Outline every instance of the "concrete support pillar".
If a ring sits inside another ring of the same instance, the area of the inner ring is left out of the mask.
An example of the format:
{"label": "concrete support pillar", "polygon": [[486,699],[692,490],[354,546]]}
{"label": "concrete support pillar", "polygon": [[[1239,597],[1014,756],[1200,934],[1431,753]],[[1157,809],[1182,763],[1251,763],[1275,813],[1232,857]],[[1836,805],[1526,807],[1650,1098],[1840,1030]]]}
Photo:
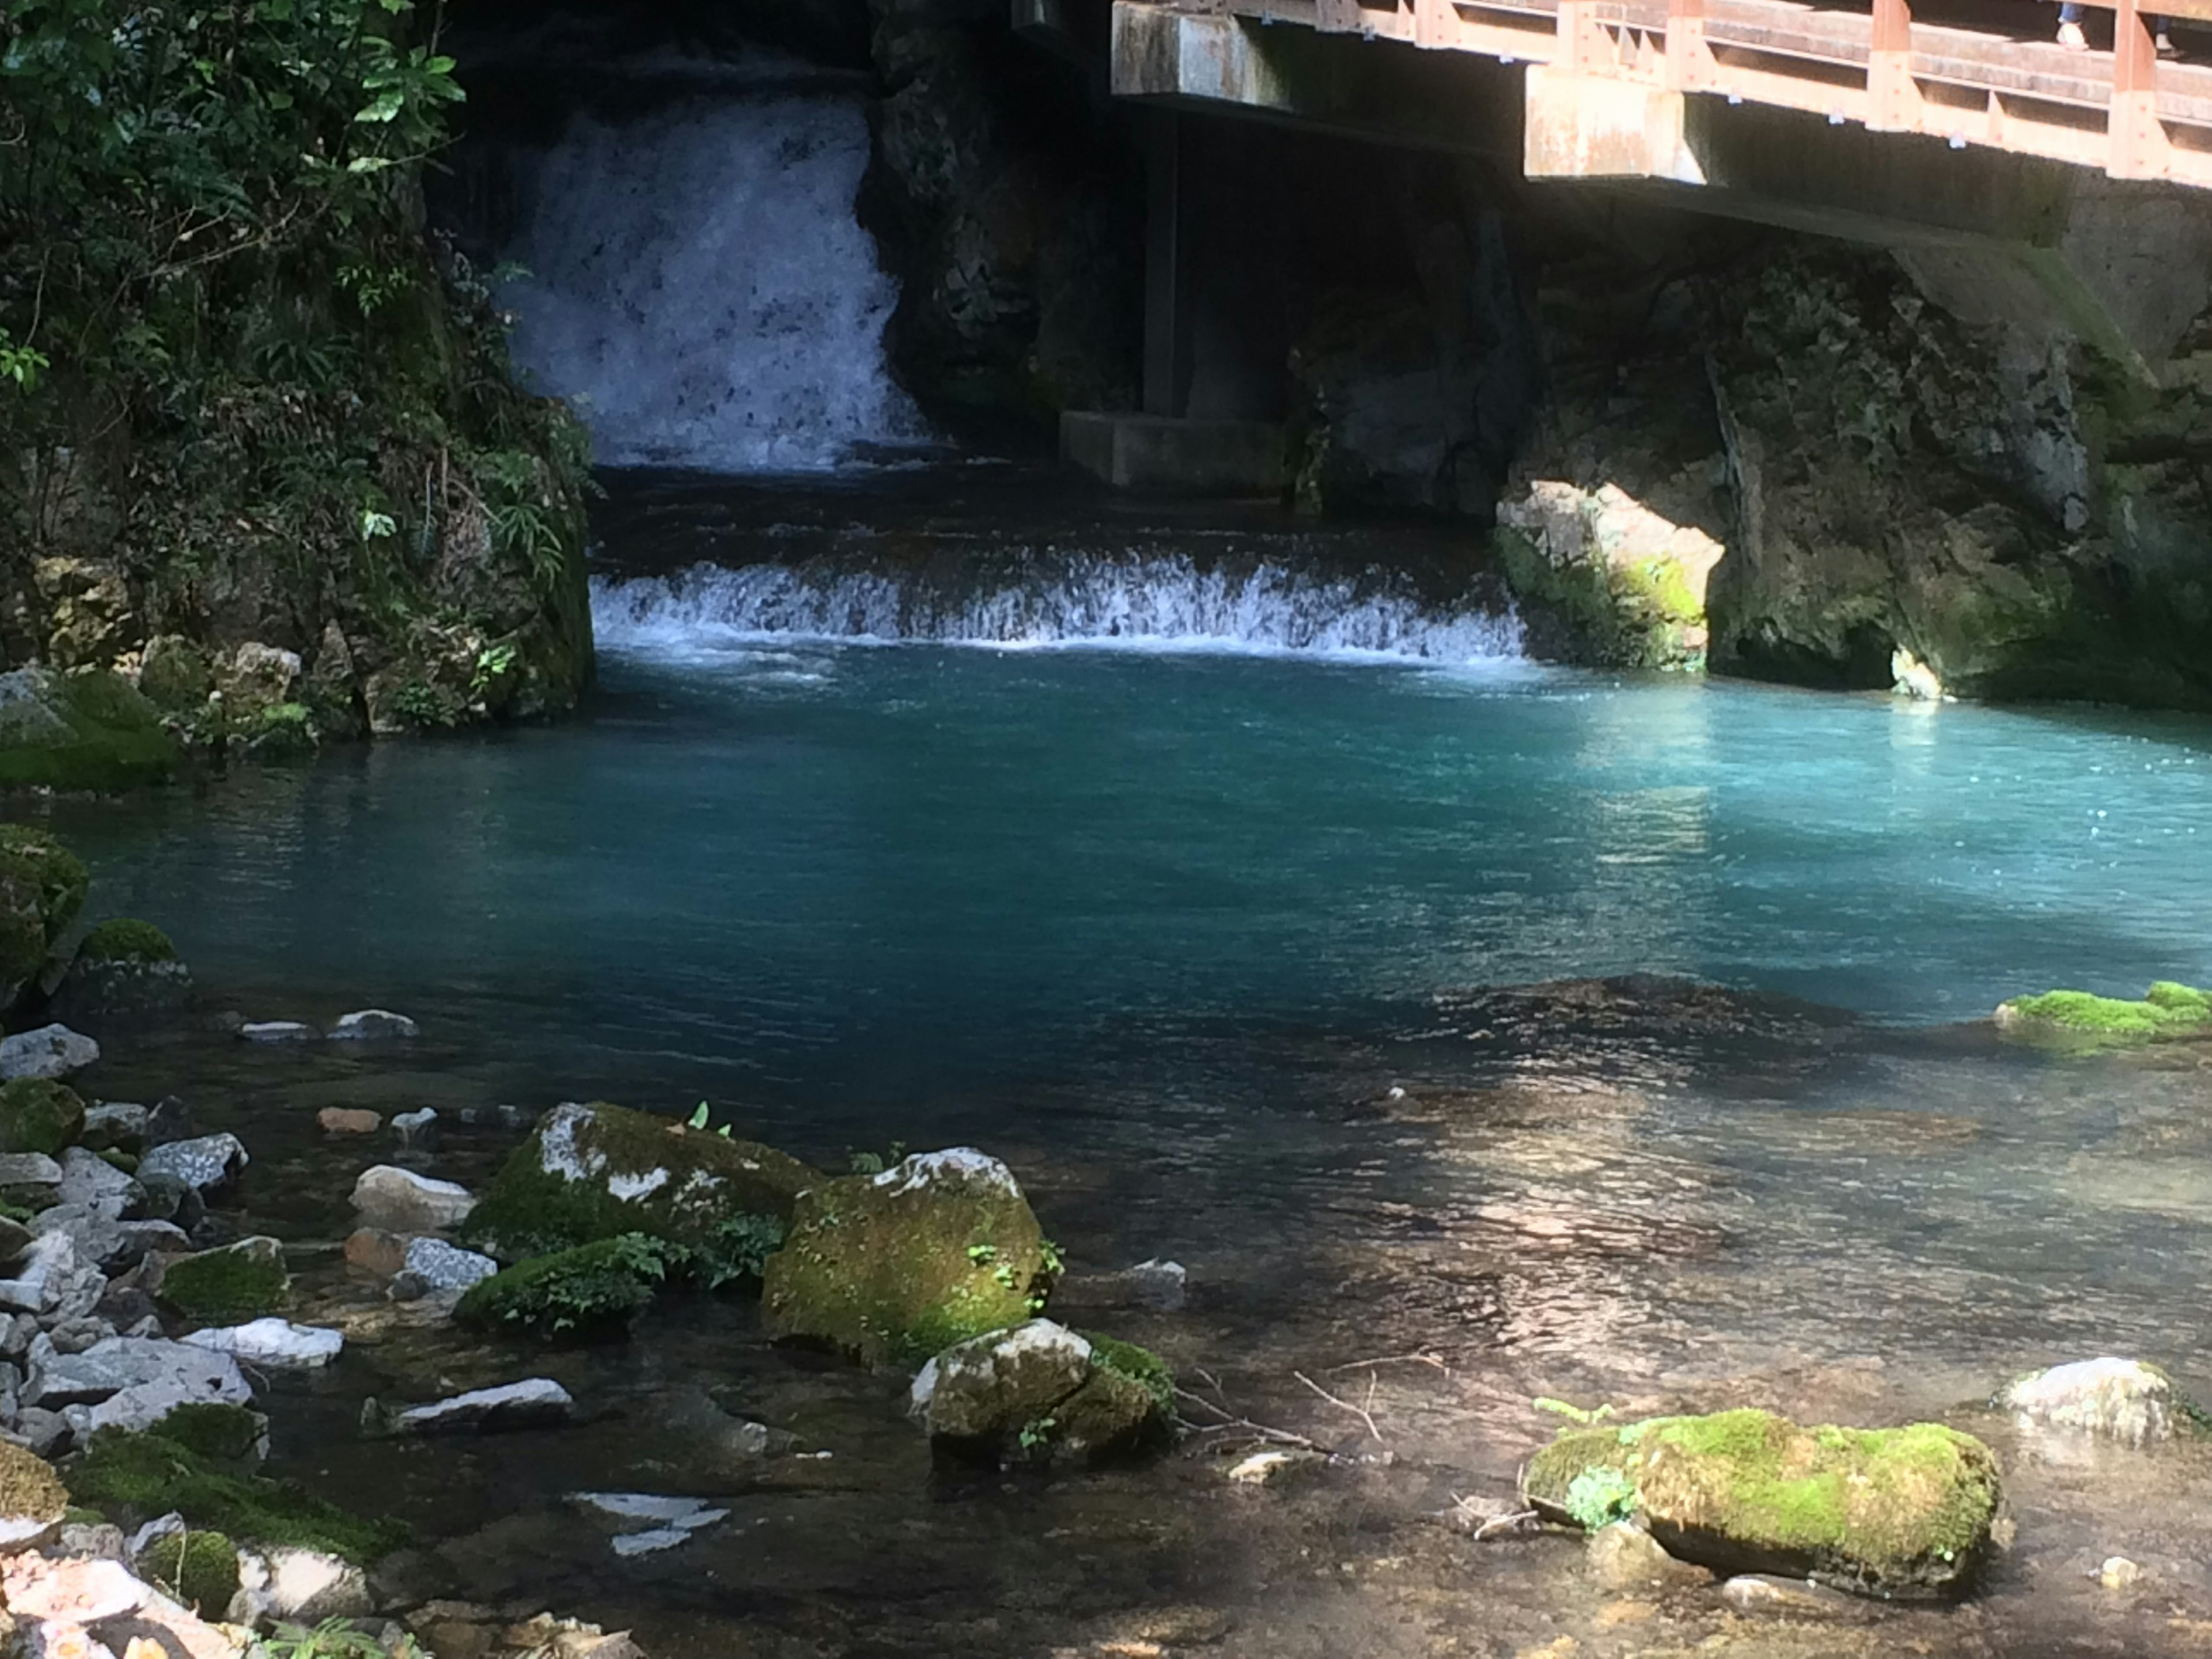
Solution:
{"label": "concrete support pillar", "polygon": [[1143,407],[1147,416],[1176,416],[1184,412],[1188,398],[1192,359],[1189,295],[1191,275],[1190,222],[1185,170],[1185,118],[1164,109],[1146,112],[1145,133],[1147,186]]}
{"label": "concrete support pillar", "polygon": [[1686,138],[1686,96],[1682,92],[1581,74],[1555,63],[1527,70],[1523,167],[1530,179],[1658,179],[1691,185],[1705,184],[1705,173]]}

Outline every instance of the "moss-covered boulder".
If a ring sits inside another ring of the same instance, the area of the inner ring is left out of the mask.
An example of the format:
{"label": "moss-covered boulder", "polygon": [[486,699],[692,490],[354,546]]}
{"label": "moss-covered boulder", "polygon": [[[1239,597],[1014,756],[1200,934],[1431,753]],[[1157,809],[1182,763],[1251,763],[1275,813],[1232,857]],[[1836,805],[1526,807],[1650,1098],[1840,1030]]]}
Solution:
{"label": "moss-covered boulder", "polygon": [[216,1530],[250,1543],[289,1546],[338,1554],[356,1562],[372,1561],[406,1541],[404,1527],[349,1513],[309,1493],[297,1485],[224,1467],[166,1435],[166,1422],[142,1434],[112,1429],[98,1431],[69,1470],[70,1488],[78,1501],[96,1506],[119,1523],[132,1525],[175,1510],[193,1528]]}
{"label": "moss-covered boulder", "polygon": [[0,1011],[13,1002],[38,975],[53,946],[79,912],[88,889],[90,877],[84,865],[51,836],[22,824],[0,824]]}
{"label": "moss-covered boulder", "polygon": [[1876,1431],[1800,1426],[1771,1413],[1742,1408],[1709,1416],[1655,1419],[1624,1426],[1570,1430],[1530,1460],[1522,1481],[1526,1501],[1547,1519],[1592,1527],[1636,1516],[1671,1554],[1723,1573],[1778,1573],[1885,1598],[1951,1599],[1967,1592],[1988,1558],[2001,1492],[1996,1459],[1982,1442],[1938,1424]]}
{"label": "moss-covered boulder", "polygon": [[252,1319],[282,1311],[289,1297],[289,1279],[280,1242],[269,1237],[254,1237],[230,1245],[171,1261],[161,1274],[156,1293],[160,1300],[188,1319],[206,1323],[228,1323]]}
{"label": "moss-covered boulder", "polygon": [[0,676],[0,787],[41,787],[69,792],[112,793],[163,781],[175,772],[179,752],[154,706],[136,689],[107,670],[63,675],[44,668],[24,668]]}
{"label": "moss-covered boulder", "polygon": [[36,1538],[60,1522],[70,1506],[70,1494],[52,1466],[30,1451],[10,1442],[0,1441],[0,1547],[14,1547]]}
{"label": "moss-covered boulder", "polygon": [[757,1269],[762,1258],[781,1239],[800,1191],[825,1179],[819,1171],[772,1148],[686,1123],[603,1103],[569,1103],[549,1112],[478,1199],[464,1227],[464,1236],[508,1261],[548,1254],[635,1232],[683,1246],[689,1266],[711,1284]]}
{"label": "moss-covered boulder", "polygon": [[51,1079],[21,1078],[0,1085],[0,1153],[37,1152],[57,1158],[83,1134],[87,1110],[82,1097],[64,1084]]}
{"label": "moss-covered boulder", "polygon": [[2141,1001],[2109,998],[2082,991],[2057,989],[2038,995],[2010,1000],[1999,1006],[1995,1017],[1999,1029],[2009,1036],[2063,1048],[2100,1048],[2189,1037],[2212,1038],[2212,993],[2171,981],[2154,982]]}
{"label": "moss-covered boulder", "polygon": [[112,918],[93,927],[78,946],[76,959],[78,963],[167,963],[178,961],[178,953],[172,940],[161,928],[149,922],[131,918]]}
{"label": "moss-covered boulder", "polygon": [[138,1571],[169,1595],[207,1620],[222,1620],[240,1585],[239,1556],[234,1543],[221,1532],[185,1530],[161,1534],[138,1556]]}
{"label": "moss-covered boulder", "polygon": [[1557,480],[1537,480],[1501,503],[1495,548],[1500,563],[1532,626],[1540,653],[1597,665],[1653,668],[1702,668],[1709,636],[1705,598],[1709,578],[1726,550],[1697,525],[1673,522],[1610,482],[1589,491]]}
{"label": "moss-covered boulder", "polygon": [[67,1021],[172,1007],[189,998],[191,977],[167,936],[151,923],[118,917],[98,924],[80,944],[51,1006],[50,1012]]}
{"label": "moss-covered boulder", "polygon": [[889,1170],[829,1181],[800,1194],[784,1247],[768,1259],[763,1276],[763,1315],[773,1334],[821,1342],[868,1362],[916,1365],[960,1341],[1025,1321],[1042,1310],[1060,1265],[1012,1174],[1003,1164],[970,1148],[909,1157]]}
{"label": "moss-covered boulder", "polygon": [[478,1282],[464,1292],[454,1311],[461,1322],[488,1328],[526,1331],[547,1340],[580,1340],[622,1335],[652,1299],[654,1287],[665,1276],[674,1246],[642,1234],[630,1233],[526,1261]]}
{"label": "moss-covered boulder", "polygon": [[910,1413],[929,1433],[940,1453],[1006,1463],[1093,1462],[1166,1442],[1173,1422],[1173,1377],[1158,1358],[1136,1346],[1084,1335],[1042,1318],[957,1344],[928,1361],[916,1378],[910,1393]]}

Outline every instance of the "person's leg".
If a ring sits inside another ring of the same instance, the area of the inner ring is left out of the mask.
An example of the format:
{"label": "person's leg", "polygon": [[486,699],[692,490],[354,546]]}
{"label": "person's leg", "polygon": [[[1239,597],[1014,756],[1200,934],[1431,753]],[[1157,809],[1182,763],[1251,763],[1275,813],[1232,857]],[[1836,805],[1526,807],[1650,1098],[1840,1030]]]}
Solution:
{"label": "person's leg", "polygon": [[2081,23],[2086,6],[2069,1],[2060,7],[2060,20],[2056,39],[2058,44],[2069,51],[2087,51],[2087,42]]}

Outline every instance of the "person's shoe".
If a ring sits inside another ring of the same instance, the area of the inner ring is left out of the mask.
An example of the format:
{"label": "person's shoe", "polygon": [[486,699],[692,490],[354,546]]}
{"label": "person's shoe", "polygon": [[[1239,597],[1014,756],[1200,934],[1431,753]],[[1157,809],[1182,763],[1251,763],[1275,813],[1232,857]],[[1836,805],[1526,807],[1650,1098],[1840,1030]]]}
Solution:
{"label": "person's shoe", "polygon": [[2083,30],[2078,22],[2064,21],[2060,24],[2056,39],[2062,48],[2070,52],[2085,52],[2088,50],[2088,45]]}
{"label": "person's shoe", "polygon": [[2161,29],[2156,33],[2154,40],[2154,52],[2160,58],[2171,58],[2179,57],[2178,50],[2166,32]]}

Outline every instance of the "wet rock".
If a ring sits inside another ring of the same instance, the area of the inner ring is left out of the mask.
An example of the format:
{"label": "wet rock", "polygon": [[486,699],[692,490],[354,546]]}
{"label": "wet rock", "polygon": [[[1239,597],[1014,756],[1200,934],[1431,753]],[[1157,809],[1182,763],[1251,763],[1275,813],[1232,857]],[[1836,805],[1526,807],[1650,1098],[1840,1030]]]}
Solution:
{"label": "wet rock", "polygon": [[148,1148],[195,1138],[199,1131],[190,1108],[181,1097],[172,1095],[161,1098],[149,1112],[145,1124],[144,1144]]}
{"label": "wet rock", "polygon": [[265,1317],[236,1326],[204,1329],[188,1334],[180,1340],[183,1343],[216,1353],[223,1353],[257,1366],[285,1369],[314,1369],[328,1364],[341,1352],[344,1339],[337,1330],[295,1324],[279,1318]]}
{"label": "wet rock", "polygon": [[1979,1440],[1930,1423],[1885,1431],[1801,1427],[1768,1412],[1741,1410],[1567,1431],[1528,1462],[1522,1496],[1548,1520],[1587,1522],[1593,1514],[1628,1507],[1671,1555],[1719,1570],[1744,1570],[1820,1582],[1861,1593],[1898,1598],[1953,1597],[1969,1589],[1989,1556],[2000,1492],[1995,1458]]}
{"label": "wet rock", "polygon": [[334,1554],[298,1548],[282,1547],[264,1551],[248,1549],[240,1554],[240,1587],[253,1620],[268,1619],[309,1627],[329,1619],[355,1619],[368,1615],[374,1606],[362,1569]]}
{"label": "wet rock", "polygon": [[425,1405],[398,1409],[385,1407],[374,1400],[364,1402],[363,1428],[371,1434],[429,1436],[456,1433],[489,1432],[556,1426],[573,1417],[575,1403],[566,1389],[552,1380],[538,1378],[467,1393]]}
{"label": "wet rock", "polygon": [[2139,1361],[2108,1357],[2066,1364],[2015,1380],[1999,1391],[1991,1402],[1996,1409],[2013,1413],[2023,1427],[2068,1429],[2105,1437],[2136,1448],[2167,1440],[2174,1435],[2176,1420],[2191,1409],[2162,1370]]}
{"label": "wet rock", "polygon": [[401,1233],[432,1232],[455,1226],[468,1218],[477,1201],[466,1188],[454,1182],[430,1178],[392,1165],[377,1165],[363,1172],[354,1188],[351,1201],[367,1225]]}
{"label": "wet rock", "polygon": [[238,1036],[247,1041],[264,1043],[287,1043],[319,1040],[320,1034],[313,1025],[295,1021],[260,1021],[242,1023],[238,1028]]}
{"label": "wet rock", "polygon": [[2060,1048],[2103,1048],[2212,1035],[2212,993],[2167,981],[2152,984],[2142,1000],[2118,1000],[2081,991],[2055,990],[2039,995],[2008,1000],[1996,1010],[1997,1029],[2011,1037]]}
{"label": "wet rock", "polygon": [[710,1280],[757,1270],[761,1257],[781,1240],[799,1190],[823,1182],[821,1173],[770,1147],[604,1103],[567,1103],[548,1113],[489,1186],[468,1227],[468,1236],[504,1258],[542,1255],[629,1233],[643,1233],[684,1244]]}
{"label": "wet rock", "polygon": [[143,1195],[139,1206],[144,1219],[166,1223],[188,1233],[205,1219],[205,1201],[198,1192],[178,1176],[161,1171],[146,1172],[142,1165],[138,1179]]}
{"label": "wet rock", "polygon": [[372,1135],[382,1127],[383,1120],[380,1114],[369,1109],[327,1107],[319,1110],[317,1120],[319,1128],[326,1134]]}
{"label": "wet rock", "polygon": [[[20,824],[0,825],[0,1011],[7,1008],[39,977],[50,955],[77,915],[88,890],[89,874],[84,865],[51,836]],[[0,701],[0,731],[4,731],[8,720],[7,704]],[[0,676],[0,687],[14,679]]]}
{"label": "wet rock", "polygon": [[1126,1270],[1132,1292],[1138,1304],[1158,1311],[1178,1311],[1184,1306],[1187,1294],[1187,1269],[1179,1262],[1152,1258]]}
{"label": "wet rock", "polygon": [[1048,1320],[1039,1319],[953,1346],[926,1364],[910,1389],[909,1412],[943,1449],[1012,1462],[1082,1461],[1133,1449],[1148,1438],[1164,1437],[1171,1412],[1172,1382],[1157,1358],[1128,1345],[1095,1342]]}
{"label": "wet rock", "polygon": [[402,1151],[419,1152],[429,1151],[436,1144],[438,1115],[433,1109],[425,1108],[411,1112],[395,1115],[392,1120],[392,1126]]}
{"label": "wet rock", "polygon": [[192,988],[191,975],[166,934],[148,922],[118,917],[100,924],[83,939],[54,994],[52,1008],[62,1018],[132,1015],[178,1006],[189,1000]]}
{"label": "wet rock", "polygon": [[1725,553],[1723,545],[1693,522],[1678,522],[1654,510],[1610,480],[1588,489],[1557,478],[1522,482],[1498,507],[1501,529],[1495,544],[1517,599],[1552,614],[1576,661],[1601,665],[1661,668],[1701,666],[1709,636],[1705,605],[1708,580]]}
{"label": "wet rock", "polygon": [[280,1310],[289,1297],[289,1277],[281,1242],[266,1236],[256,1236],[227,1246],[166,1261],[153,1291],[158,1298],[190,1319],[211,1322],[231,1322],[258,1318]]}
{"label": "wet rock", "polygon": [[661,1551],[686,1542],[694,1534],[728,1518],[729,1510],[714,1507],[699,1498],[630,1492],[587,1492],[571,1493],[571,1502],[622,1521],[653,1523],[639,1530],[617,1534],[611,1540],[615,1554],[625,1558]]}
{"label": "wet rock", "polygon": [[60,1024],[53,1024],[0,1040],[0,1079],[60,1079],[96,1063],[101,1053],[98,1042]]}
{"label": "wet rock", "polygon": [[115,1150],[136,1152],[143,1149],[149,1115],[147,1106],[128,1103],[104,1102],[88,1109],[79,1143],[92,1152]]}
{"label": "wet rock", "polygon": [[397,1274],[404,1267],[409,1241],[392,1232],[380,1228],[362,1227],[348,1236],[343,1249],[347,1263],[388,1279]]}
{"label": "wet rock", "polygon": [[1644,1529],[1622,1522],[1603,1526],[1591,1534],[1588,1548],[1589,1563],[1599,1583],[1611,1589],[1626,1589],[1685,1577],[1703,1577],[1703,1570],[1675,1559]]}
{"label": "wet rock", "polygon": [[459,1248],[439,1239],[418,1237],[408,1242],[400,1270],[394,1281],[392,1295],[406,1299],[402,1289],[412,1297],[462,1291],[498,1273],[498,1263],[489,1256]]}
{"label": "wet rock", "polygon": [[1822,1622],[1863,1622],[1876,1613],[1868,1602],[1812,1581],[1747,1573],[1729,1578],[1721,1588],[1722,1599],[1732,1611],[1748,1616]]}
{"label": "wet rock", "polygon": [[230,1187],[251,1162],[246,1148],[235,1135],[226,1132],[158,1145],[145,1153],[139,1165],[138,1178],[142,1184],[156,1176],[170,1176],[204,1196],[218,1194]]}
{"label": "wet rock", "polygon": [[763,1322],[772,1335],[807,1339],[850,1353],[867,1363],[920,1363],[957,1341],[1019,1323],[1041,1310],[1058,1273],[1033,1214],[1007,1166],[974,1149],[961,1148],[908,1158],[887,1170],[820,1182],[798,1195],[786,1245],[768,1259],[763,1273]]}
{"label": "wet rock", "polygon": [[376,1040],[411,1038],[419,1035],[419,1026],[407,1016],[381,1009],[364,1009],[343,1015],[326,1035],[332,1040]]}
{"label": "wet rock", "polygon": [[1323,1454],[1300,1449],[1269,1448],[1251,1454],[1236,1462],[1225,1473],[1225,1478],[1232,1483],[1248,1486],[1275,1486],[1322,1467],[1328,1460]]}

